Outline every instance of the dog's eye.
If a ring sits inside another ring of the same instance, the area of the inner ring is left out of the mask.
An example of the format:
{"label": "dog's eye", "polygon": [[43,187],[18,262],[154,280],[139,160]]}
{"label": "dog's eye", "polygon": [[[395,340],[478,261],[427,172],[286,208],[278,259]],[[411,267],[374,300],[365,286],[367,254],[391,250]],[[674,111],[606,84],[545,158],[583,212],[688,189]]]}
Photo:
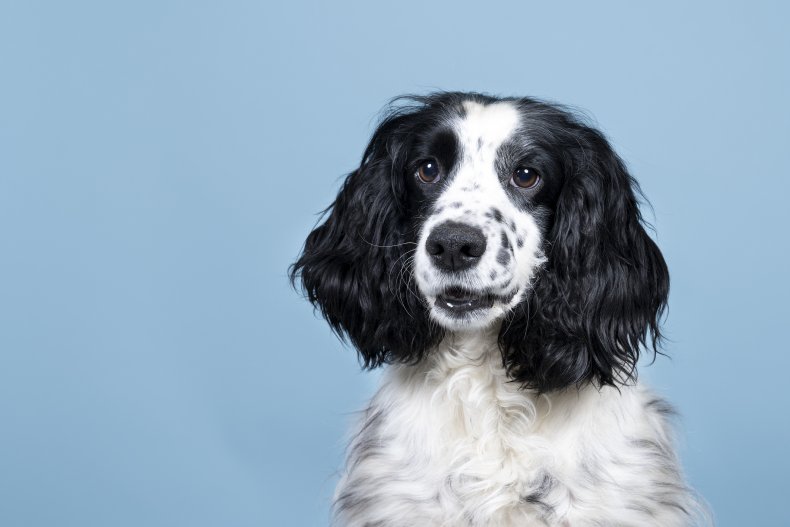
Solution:
{"label": "dog's eye", "polygon": [[536,170],[526,167],[519,167],[512,173],[511,183],[518,187],[527,189],[535,187],[540,180],[540,176]]}
{"label": "dog's eye", "polygon": [[440,174],[440,170],[437,162],[433,160],[429,160],[422,163],[416,173],[420,180],[426,183],[434,183],[439,180]]}

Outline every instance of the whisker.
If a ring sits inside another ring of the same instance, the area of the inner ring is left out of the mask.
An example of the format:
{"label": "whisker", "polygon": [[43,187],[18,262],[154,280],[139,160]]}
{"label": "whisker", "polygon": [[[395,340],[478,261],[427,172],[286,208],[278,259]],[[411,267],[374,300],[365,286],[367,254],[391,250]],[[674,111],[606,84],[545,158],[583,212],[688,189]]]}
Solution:
{"label": "whisker", "polygon": [[[396,298],[407,313],[411,318],[415,318],[414,316],[408,308],[404,300],[401,295],[399,284],[403,279],[402,274],[406,265],[401,265],[398,271],[397,279],[393,280],[392,274],[397,264],[404,258],[406,258],[405,262],[408,262],[411,254],[416,252],[416,247],[405,252],[396,259],[392,264],[388,272],[388,282],[390,291]],[[406,242],[410,244],[414,242]]]}
{"label": "whisker", "polygon": [[393,248],[402,246],[407,245],[417,245],[417,242],[404,242],[396,244],[390,245],[381,245],[375,244],[366,240],[360,235],[360,239],[365,243],[373,247],[380,248]]}

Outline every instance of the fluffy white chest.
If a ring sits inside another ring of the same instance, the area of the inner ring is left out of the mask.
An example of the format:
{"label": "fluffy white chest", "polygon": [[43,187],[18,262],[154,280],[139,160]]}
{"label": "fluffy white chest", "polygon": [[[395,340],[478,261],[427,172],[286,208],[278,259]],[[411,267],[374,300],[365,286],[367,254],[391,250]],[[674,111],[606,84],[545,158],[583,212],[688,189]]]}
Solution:
{"label": "fluffy white chest", "polygon": [[541,397],[508,382],[492,333],[450,338],[426,361],[418,365],[393,367],[368,409],[350,448],[347,467],[336,494],[336,516],[340,526],[419,526],[630,525],[687,525],[690,503],[673,454],[665,420],[667,409],[663,402],[637,387],[598,390],[591,386]]}

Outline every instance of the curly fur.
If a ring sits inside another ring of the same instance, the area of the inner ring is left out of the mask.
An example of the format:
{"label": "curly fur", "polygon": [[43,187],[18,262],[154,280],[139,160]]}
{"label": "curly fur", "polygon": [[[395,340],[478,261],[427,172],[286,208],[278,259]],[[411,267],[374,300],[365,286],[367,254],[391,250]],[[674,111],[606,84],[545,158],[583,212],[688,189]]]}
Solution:
{"label": "curly fur", "polygon": [[[691,525],[698,507],[683,479],[672,445],[667,405],[636,383],[635,367],[642,348],[657,352],[661,337],[659,320],[666,304],[670,278],[661,253],[645,231],[638,204],[639,187],[602,134],[563,107],[528,98],[500,98],[456,92],[397,99],[371,139],[358,168],[349,175],[322,222],[310,234],[291,274],[338,335],[351,341],[367,368],[391,364],[385,381],[360,423],[336,497],[336,521],[347,526],[452,525],[573,525]],[[452,272],[440,269],[427,249],[427,237],[441,225],[466,225],[487,242],[471,270]],[[442,307],[443,295],[456,286],[496,299],[490,307],[463,316]],[[522,189],[507,182],[515,167],[527,166],[541,175],[534,189]],[[427,158],[442,169],[441,177],[429,184],[414,176]]]}

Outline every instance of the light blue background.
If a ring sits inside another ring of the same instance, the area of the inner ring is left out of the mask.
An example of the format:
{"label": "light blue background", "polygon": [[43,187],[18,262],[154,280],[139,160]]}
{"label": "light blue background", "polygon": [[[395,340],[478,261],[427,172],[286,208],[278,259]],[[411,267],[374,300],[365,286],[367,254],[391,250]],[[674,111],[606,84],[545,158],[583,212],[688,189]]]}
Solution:
{"label": "light blue background", "polygon": [[0,9],[0,526],[325,526],[346,428],[373,388],[378,374],[359,373],[355,358],[287,285],[286,271],[310,228],[361,155],[379,109],[394,95],[440,88],[540,96],[579,106],[594,116],[632,167],[654,206],[651,218],[672,273],[667,352],[673,357],[642,368],[642,376],[674,401],[682,413],[682,456],[691,481],[709,501],[721,526],[790,526],[787,500],[790,434],[787,388],[790,356],[787,343],[790,107],[788,11],[780,2],[663,2],[653,7],[631,3],[427,2],[410,0],[391,3],[171,2],[2,2]]}

